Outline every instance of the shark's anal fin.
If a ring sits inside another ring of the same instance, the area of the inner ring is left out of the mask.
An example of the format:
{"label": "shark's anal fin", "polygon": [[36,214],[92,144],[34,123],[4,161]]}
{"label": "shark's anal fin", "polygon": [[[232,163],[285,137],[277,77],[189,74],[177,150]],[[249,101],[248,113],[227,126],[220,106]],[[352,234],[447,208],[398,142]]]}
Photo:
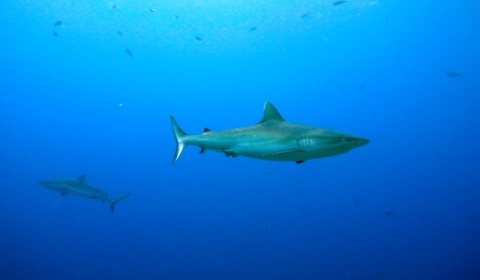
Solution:
{"label": "shark's anal fin", "polygon": [[305,163],[304,162],[304,160],[297,160],[296,163],[299,164]]}
{"label": "shark's anal fin", "polygon": [[237,154],[232,152],[226,151],[225,152],[225,156],[228,157],[236,157],[239,155]]}

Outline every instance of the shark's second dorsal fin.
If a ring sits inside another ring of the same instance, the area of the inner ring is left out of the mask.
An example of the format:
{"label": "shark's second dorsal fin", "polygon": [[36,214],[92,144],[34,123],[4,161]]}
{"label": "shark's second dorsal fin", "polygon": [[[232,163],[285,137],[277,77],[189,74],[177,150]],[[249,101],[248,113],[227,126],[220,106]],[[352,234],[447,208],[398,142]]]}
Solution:
{"label": "shark's second dorsal fin", "polygon": [[86,174],[82,174],[77,178],[80,183],[86,183]]}
{"label": "shark's second dorsal fin", "polygon": [[262,120],[258,123],[273,122],[271,121],[277,122],[281,122],[285,121],[273,104],[267,101],[264,106],[264,114]]}

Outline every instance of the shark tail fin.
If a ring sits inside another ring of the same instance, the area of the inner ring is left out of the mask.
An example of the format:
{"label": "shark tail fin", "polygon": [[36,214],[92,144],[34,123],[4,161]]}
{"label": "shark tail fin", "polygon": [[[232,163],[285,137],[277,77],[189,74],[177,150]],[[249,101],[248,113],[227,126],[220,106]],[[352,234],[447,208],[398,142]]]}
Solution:
{"label": "shark tail fin", "polygon": [[184,139],[187,135],[180,127],[175,119],[176,118],[172,115],[171,114],[170,118],[172,125],[173,130],[175,139],[176,141],[176,151],[173,159],[173,163],[175,163],[178,159],[183,151],[184,148],[186,144],[185,145]]}
{"label": "shark tail fin", "polygon": [[131,195],[129,192],[128,194],[121,196],[117,198],[111,200],[110,204],[110,208],[112,212],[114,212],[116,203],[117,203],[127,198]]}

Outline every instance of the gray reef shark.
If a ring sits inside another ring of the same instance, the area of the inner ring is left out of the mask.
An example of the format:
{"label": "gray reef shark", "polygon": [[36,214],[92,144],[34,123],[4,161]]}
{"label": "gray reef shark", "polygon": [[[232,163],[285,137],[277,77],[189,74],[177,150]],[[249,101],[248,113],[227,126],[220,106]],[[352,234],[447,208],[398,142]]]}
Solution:
{"label": "gray reef shark", "polygon": [[98,199],[104,202],[106,201],[110,203],[110,208],[112,212],[115,210],[115,205],[120,201],[130,196],[130,193],[116,198],[110,198],[107,193],[100,190],[91,186],[86,183],[86,175],[84,174],[75,179],[61,179],[45,180],[39,181],[39,184],[45,187],[54,191],[58,192],[63,195],[72,195],[94,199]]}
{"label": "gray reef shark", "polygon": [[173,161],[174,164],[180,156],[185,146],[190,145],[200,146],[202,153],[207,150],[222,152],[227,156],[244,156],[257,159],[280,161],[293,161],[297,163],[301,163],[307,160],[343,154],[355,148],[368,144],[369,140],[340,133],[329,130],[286,122],[272,103],[266,102],[264,106],[264,114],[262,120],[254,126],[215,132],[204,128],[204,133],[197,135],[187,135],[180,127],[172,114],[170,117],[177,146]]}

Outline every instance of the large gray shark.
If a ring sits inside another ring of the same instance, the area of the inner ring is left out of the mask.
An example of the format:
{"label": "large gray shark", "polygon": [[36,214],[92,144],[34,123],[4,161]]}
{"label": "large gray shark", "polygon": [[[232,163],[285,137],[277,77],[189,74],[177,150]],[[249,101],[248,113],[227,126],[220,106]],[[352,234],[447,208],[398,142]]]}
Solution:
{"label": "large gray shark", "polygon": [[115,210],[115,205],[120,201],[130,196],[130,193],[116,198],[110,198],[107,193],[100,190],[91,186],[86,183],[86,175],[84,174],[75,179],[59,179],[47,180],[39,181],[39,184],[45,187],[54,191],[58,192],[63,195],[67,195],[67,194],[84,197],[92,199],[98,199],[104,202],[106,201],[110,203],[110,208],[112,212]]}
{"label": "large gray shark", "polygon": [[369,140],[340,133],[329,130],[286,122],[272,103],[266,102],[264,106],[264,114],[262,119],[257,125],[216,132],[205,129],[203,134],[195,135],[187,135],[180,127],[173,116],[170,117],[177,146],[173,161],[174,163],[178,160],[186,145],[195,145],[201,147],[201,153],[207,150],[212,150],[225,153],[225,155],[235,157],[239,155],[257,159],[280,161],[293,161],[297,163],[301,163],[307,160],[337,155],[348,152],[352,149],[368,144]]}

